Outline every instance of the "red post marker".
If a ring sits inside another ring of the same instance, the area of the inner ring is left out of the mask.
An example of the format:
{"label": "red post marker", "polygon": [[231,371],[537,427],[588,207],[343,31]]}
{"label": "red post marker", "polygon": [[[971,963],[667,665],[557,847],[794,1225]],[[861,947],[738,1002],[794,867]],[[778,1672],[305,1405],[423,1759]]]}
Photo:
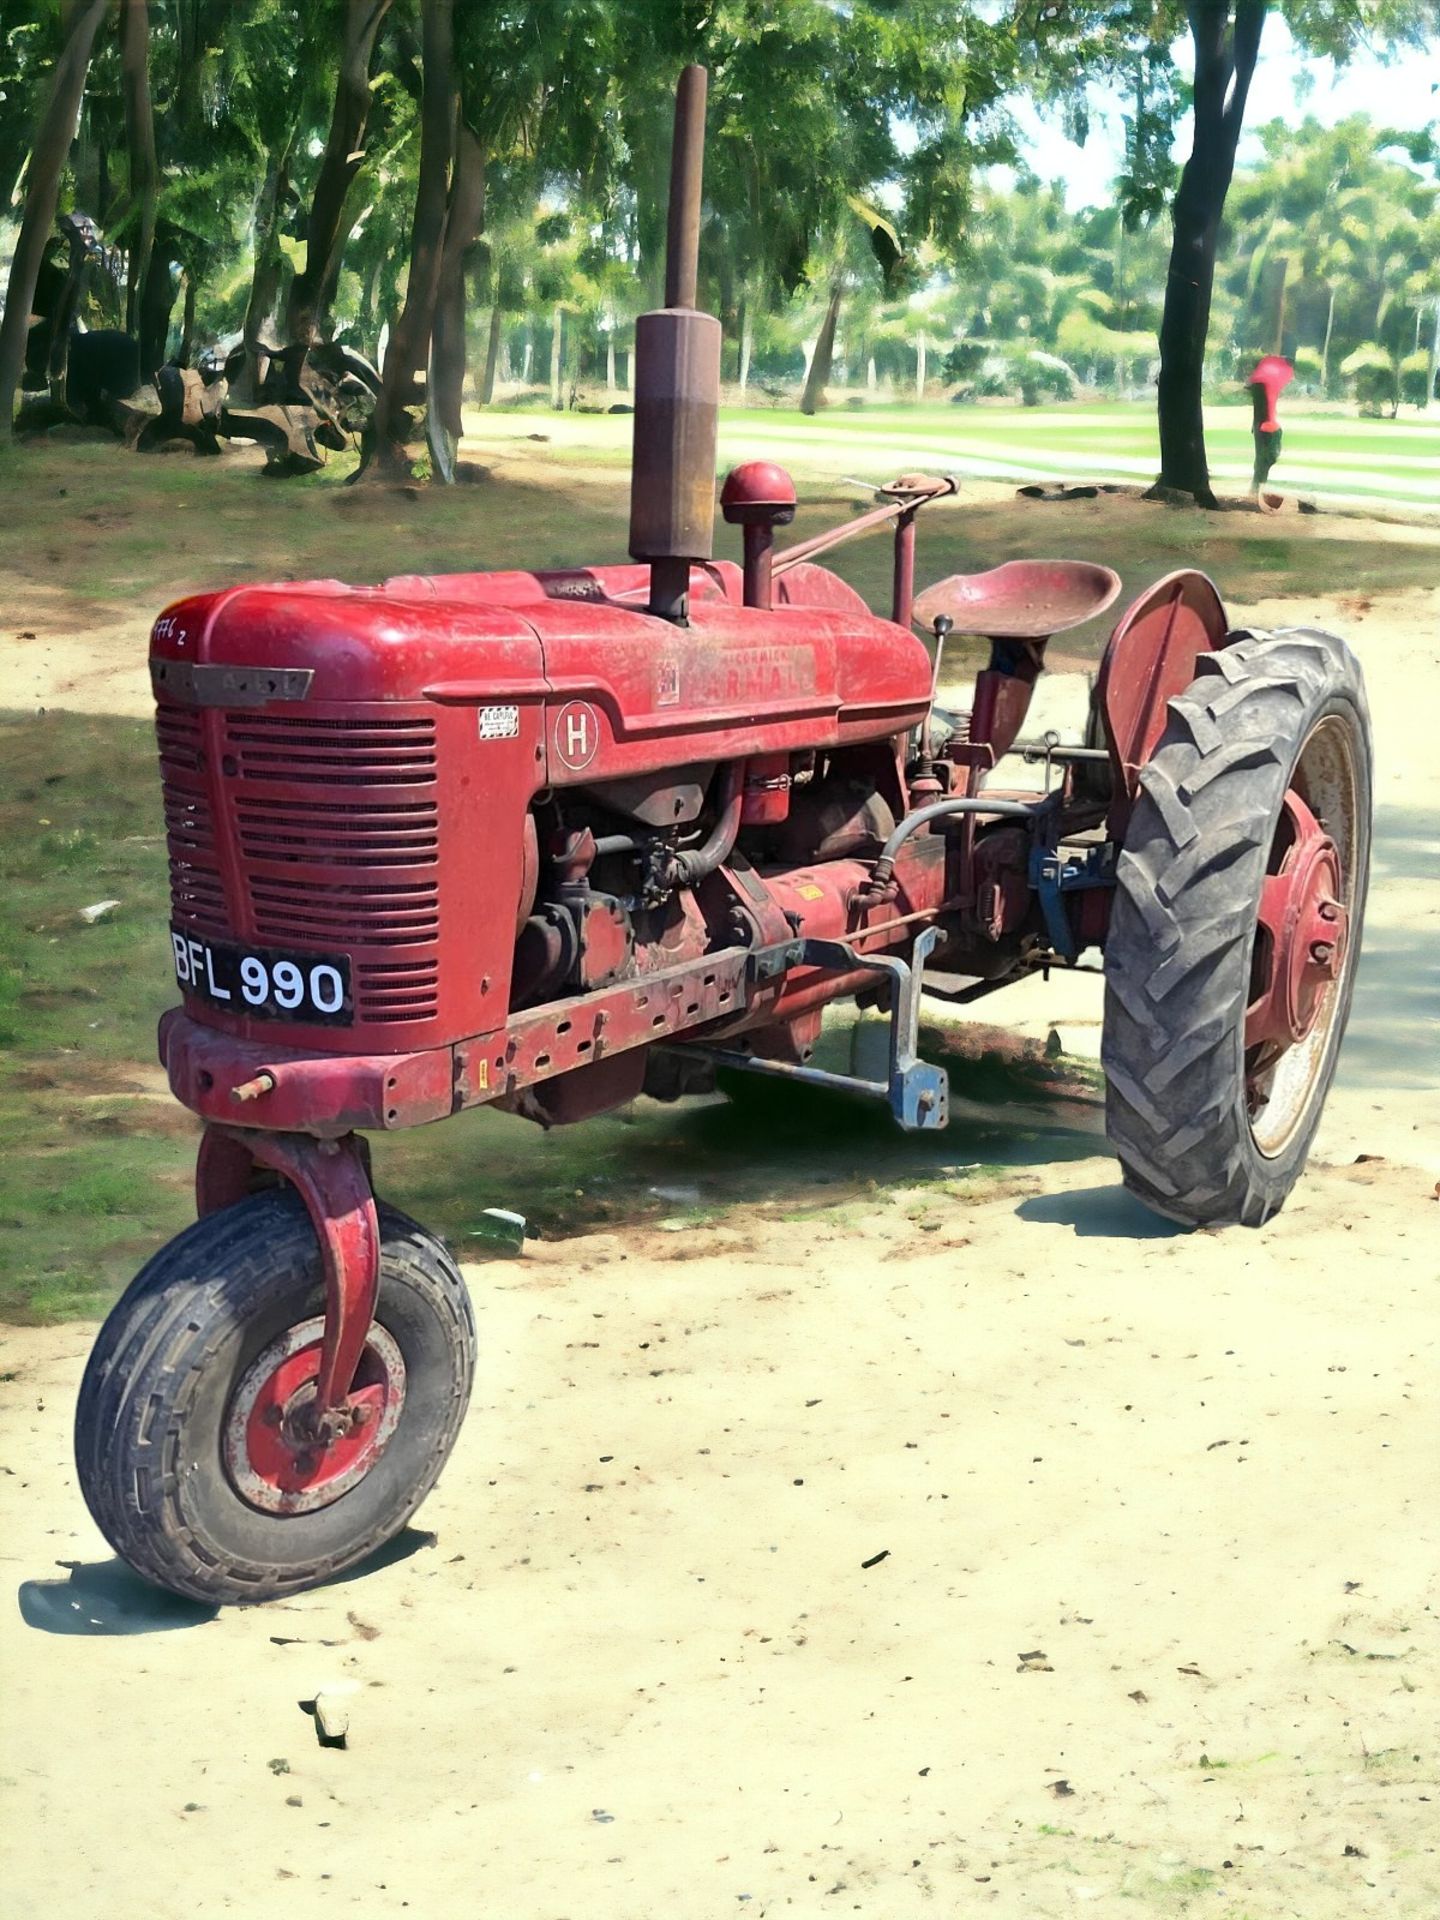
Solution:
{"label": "red post marker", "polygon": [[1255,459],[1251,489],[1258,494],[1280,454],[1282,438],[1277,412],[1279,394],[1294,377],[1293,366],[1279,355],[1267,355],[1259,361],[1248,382],[1253,408],[1252,434],[1255,448]]}
{"label": "red post marker", "polygon": [[1263,391],[1265,403],[1265,417],[1256,421],[1257,429],[1267,432],[1279,432],[1279,423],[1276,410],[1280,393],[1294,378],[1294,369],[1286,359],[1277,355],[1267,355],[1261,359],[1253,371],[1247,384]]}

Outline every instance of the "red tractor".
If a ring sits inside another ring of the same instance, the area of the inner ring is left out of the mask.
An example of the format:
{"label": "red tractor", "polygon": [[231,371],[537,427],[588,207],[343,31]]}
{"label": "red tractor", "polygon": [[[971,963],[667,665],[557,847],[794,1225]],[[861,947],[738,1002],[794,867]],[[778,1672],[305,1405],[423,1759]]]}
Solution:
{"label": "red tractor", "polygon": [[[1261,1225],[1299,1177],[1332,1076],[1351,998],[1370,852],[1371,752],[1362,677],[1342,642],[1318,631],[1236,632],[1203,574],[1178,572],[1140,596],[1108,641],[1084,743],[1046,743],[1043,791],[1003,791],[994,772],[1019,739],[1048,638],[1103,611],[1120,589],[1108,568],[1019,561],[912,596],[915,518],[954,483],[906,475],[871,510],[831,533],[776,549],[796,496],[780,468],[742,465],[724,482],[722,512],[743,528],[744,567],[711,561],[720,327],[694,307],[705,73],[690,68],[677,97],[666,306],[638,322],[630,566],[238,587],[177,602],[154,625],[151,659],[172,878],[174,962],[184,1004],[162,1019],[159,1048],[175,1095],[201,1118],[196,1223],[148,1263],[105,1322],[82,1384],[75,1435],[81,1483],[93,1516],[116,1550],[152,1581],[207,1601],[254,1601],[302,1589],[352,1564],[400,1530],[441,1472],[471,1393],[476,1337],[465,1285],[442,1243],[373,1195],[364,1137],[490,1102],[548,1126],[704,1086],[718,1066],[839,1087],[887,1102],[902,1128],[946,1125],[947,1076],[915,1053],[921,989],[966,1002],[1034,972],[1103,955],[1108,1129],[1131,1190],[1181,1223]],[[846,996],[889,1011],[888,1071],[871,1081],[809,1065],[825,1006]],[[852,533],[894,522],[893,605],[882,619],[815,557]],[[941,645],[949,628],[991,642],[966,717],[935,709],[935,657],[912,628],[918,610]]]}

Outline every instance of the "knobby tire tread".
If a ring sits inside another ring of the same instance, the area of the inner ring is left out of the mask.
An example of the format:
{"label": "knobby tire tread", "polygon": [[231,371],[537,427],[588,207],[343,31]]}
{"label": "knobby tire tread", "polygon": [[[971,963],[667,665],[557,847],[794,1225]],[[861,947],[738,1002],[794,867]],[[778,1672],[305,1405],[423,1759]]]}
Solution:
{"label": "knobby tire tread", "polygon": [[[1369,722],[1360,670],[1342,641],[1317,629],[1245,635],[1197,661],[1197,679],[1170,703],[1165,731],[1142,775],[1120,862],[1105,955],[1106,982],[1102,1058],[1107,1087],[1107,1130],[1128,1186],[1155,1211],[1189,1225],[1262,1224],[1282,1203],[1313,1135],[1343,1029],[1354,972],[1352,957],[1328,1057],[1295,1151],[1267,1165],[1254,1143],[1245,1106],[1242,1044],[1256,918],[1271,840],[1293,768],[1316,717],[1335,701],[1354,708],[1360,749],[1368,774]],[[1352,942],[1358,949],[1366,873],[1356,873]]]}
{"label": "knobby tire tread", "polygon": [[278,1252],[298,1258],[319,1252],[299,1197],[283,1189],[260,1194],[197,1222],[159,1251],[137,1276],[108,1317],[87,1363],[76,1410],[75,1455],[81,1488],[92,1517],[113,1548],[137,1572],[172,1591],[210,1602],[243,1602],[303,1590],[352,1565],[397,1533],[435,1484],[463,1419],[475,1367],[476,1337],[472,1308],[462,1279],[442,1245],[406,1216],[381,1204],[382,1298],[387,1276],[419,1291],[448,1326],[455,1361],[449,1407],[437,1419],[407,1506],[370,1536],[281,1570],[258,1562],[222,1570],[186,1524],[179,1498],[179,1435],[201,1382],[226,1341],[268,1291]]}

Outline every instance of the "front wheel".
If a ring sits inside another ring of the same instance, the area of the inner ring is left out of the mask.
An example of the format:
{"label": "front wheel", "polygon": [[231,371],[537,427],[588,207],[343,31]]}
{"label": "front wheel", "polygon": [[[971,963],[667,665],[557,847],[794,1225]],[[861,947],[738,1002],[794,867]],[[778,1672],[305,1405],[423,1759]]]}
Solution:
{"label": "front wheel", "polygon": [[1368,879],[1372,796],[1372,736],[1359,666],[1339,638],[1298,628],[1269,635],[1243,635],[1197,662],[1197,679],[1170,703],[1166,728],[1142,779],[1124,842],[1105,954],[1106,991],[1102,1056],[1107,1085],[1107,1129],[1129,1187],[1152,1208],[1187,1225],[1261,1224],[1280,1208],[1303,1168],[1333,1075],[1350,1008]]}
{"label": "front wheel", "polygon": [[259,1602],[304,1589],[354,1564],[397,1534],[432,1487],[455,1441],[469,1398],[475,1362],[475,1328],[465,1285],[444,1247],[401,1213],[380,1206],[381,1270],[376,1312],[351,1393],[357,1415],[348,1431],[325,1444],[309,1443],[302,1409],[313,1395],[323,1329],[324,1291],[319,1247],[300,1198],[287,1189],[261,1193],[201,1220],[154,1256],[111,1311],[88,1362],[76,1410],[75,1449],[81,1487],[92,1516],[116,1552],[143,1576],[175,1592],[206,1602]]}

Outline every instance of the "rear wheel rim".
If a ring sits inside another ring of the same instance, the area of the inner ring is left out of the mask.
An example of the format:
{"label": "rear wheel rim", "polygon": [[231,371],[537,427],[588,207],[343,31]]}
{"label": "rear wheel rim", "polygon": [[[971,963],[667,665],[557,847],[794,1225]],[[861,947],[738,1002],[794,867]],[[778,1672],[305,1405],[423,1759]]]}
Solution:
{"label": "rear wheel rim", "polygon": [[307,1415],[314,1401],[324,1329],[323,1316],[297,1323],[270,1343],[249,1365],[232,1395],[222,1437],[222,1455],[226,1471],[239,1496],[261,1512],[285,1515],[309,1514],[332,1504],[361,1482],[376,1464],[396,1429],[405,1399],[406,1369],[398,1343],[378,1324],[372,1324],[346,1405],[349,1418],[343,1430],[327,1441],[316,1436]]}
{"label": "rear wheel rim", "polygon": [[1360,827],[1360,785],[1353,727],[1341,713],[1330,713],[1311,730],[1294,765],[1268,856],[1258,912],[1244,1033],[1245,1097],[1251,1134],[1257,1150],[1268,1159],[1281,1155],[1304,1125],[1326,1081],[1326,1071],[1355,956],[1350,934]]}

